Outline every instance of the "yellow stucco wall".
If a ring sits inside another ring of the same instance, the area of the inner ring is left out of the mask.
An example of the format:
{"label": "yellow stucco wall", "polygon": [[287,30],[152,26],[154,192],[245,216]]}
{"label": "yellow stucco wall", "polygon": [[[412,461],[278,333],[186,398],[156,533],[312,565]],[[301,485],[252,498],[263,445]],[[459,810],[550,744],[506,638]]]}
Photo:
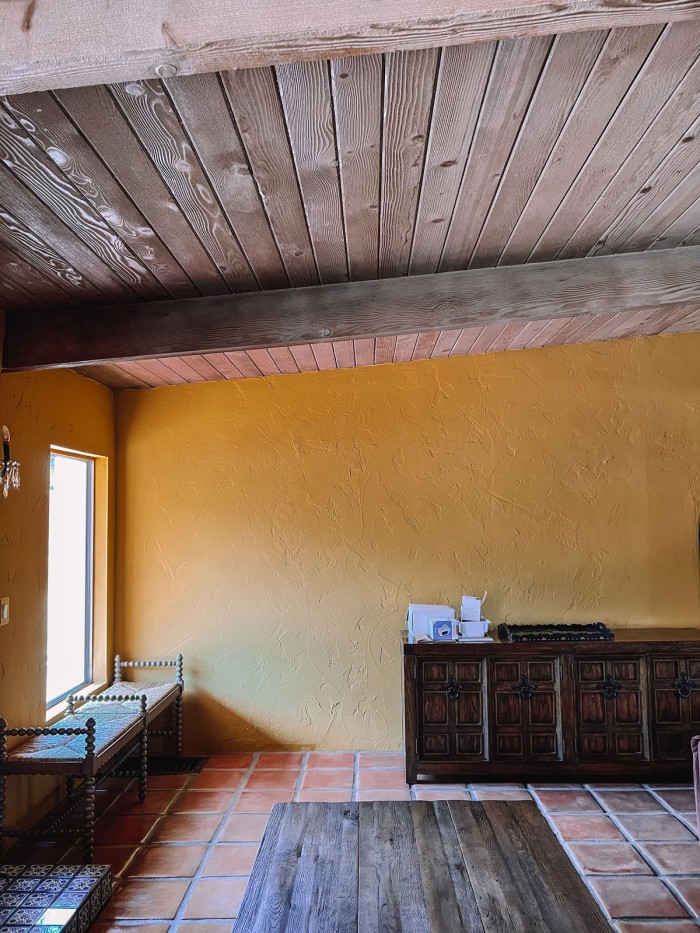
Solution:
{"label": "yellow stucco wall", "polygon": [[[21,489],[0,500],[0,595],[10,597],[11,619],[9,626],[0,627],[0,715],[13,726],[45,725],[46,628],[49,468],[49,446],[57,445],[114,459],[114,397],[110,390],[71,372],[0,375],[0,425],[7,424],[12,434],[11,454],[21,462]],[[30,813],[36,815],[54,784],[36,779],[9,778],[8,783],[8,819],[20,820]],[[113,569],[113,547],[109,547],[107,565]],[[112,615],[109,611],[107,635],[111,637]]]}
{"label": "yellow stucco wall", "polygon": [[193,750],[277,747],[334,748],[399,748],[401,741],[400,639],[408,601],[457,603],[462,593],[489,591],[487,611],[492,620],[581,622],[603,620],[615,626],[699,625],[698,519],[700,507],[700,335],[686,335],[302,375],[121,393],[118,404],[119,498],[117,641],[124,655],[168,657],[181,650],[186,656],[188,746]]}

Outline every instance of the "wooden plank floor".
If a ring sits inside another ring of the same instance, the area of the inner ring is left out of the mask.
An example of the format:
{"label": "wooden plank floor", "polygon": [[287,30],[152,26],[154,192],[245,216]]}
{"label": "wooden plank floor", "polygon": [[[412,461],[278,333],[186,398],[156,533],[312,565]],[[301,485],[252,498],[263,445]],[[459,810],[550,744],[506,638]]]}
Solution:
{"label": "wooden plank floor", "polygon": [[277,804],[273,809],[235,926],[235,933],[407,933],[599,933],[612,929],[533,802],[411,802]]}

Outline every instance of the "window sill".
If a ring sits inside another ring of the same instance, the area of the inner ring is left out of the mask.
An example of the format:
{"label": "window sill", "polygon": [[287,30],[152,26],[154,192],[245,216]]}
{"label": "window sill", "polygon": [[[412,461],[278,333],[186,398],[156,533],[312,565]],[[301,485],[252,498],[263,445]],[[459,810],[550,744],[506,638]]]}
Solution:
{"label": "window sill", "polygon": [[[63,700],[46,709],[46,722],[48,727],[58,720],[65,714],[67,707],[67,700]],[[93,682],[80,689],[78,692],[81,695],[92,695],[106,686],[106,682]]]}

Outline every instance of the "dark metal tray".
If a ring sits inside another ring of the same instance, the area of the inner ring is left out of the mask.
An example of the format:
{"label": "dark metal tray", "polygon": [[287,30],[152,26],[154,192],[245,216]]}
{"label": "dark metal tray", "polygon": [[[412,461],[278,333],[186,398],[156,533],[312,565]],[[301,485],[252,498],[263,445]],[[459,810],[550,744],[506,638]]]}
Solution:
{"label": "dark metal tray", "polygon": [[498,636],[501,641],[516,642],[582,641],[609,641],[614,640],[614,634],[604,623],[578,624],[559,624],[519,625],[502,623],[498,627]]}

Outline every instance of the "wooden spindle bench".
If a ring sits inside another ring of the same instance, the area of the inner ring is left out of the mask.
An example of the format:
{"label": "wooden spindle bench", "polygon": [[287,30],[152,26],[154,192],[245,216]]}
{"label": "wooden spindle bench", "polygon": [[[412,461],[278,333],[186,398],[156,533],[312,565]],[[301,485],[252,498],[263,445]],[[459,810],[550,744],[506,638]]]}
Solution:
{"label": "wooden spindle bench", "polygon": [[[122,661],[118,655],[115,659],[113,686],[100,693],[88,696],[69,695],[66,714],[55,726],[8,729],[5,721],[0,718],[0,857],[3,853],[5,838],[29,838],[39,835],[52,835],[62,821],[82,804],[83,830],[62,831],[62,836],[82,835],[85,862],[90,863],[94,853],[95,791],[101,781],[118,771],[130,755],[139,754],[138,792],[141,802],[145,799],[147,788],[148,758],[148,739],[150,735],[174,736],[177,754],[182,751],[182,699],[184,687],[182,654],[173,661]],[[66,777],[66,801],[56,819],[41,831],[5,829],[6,803],[6,777],[12,775],[56,775]],[[175,667],[175,682],[163,683],[126,681],[122,679],[123,668]],[[173,729],[151,729],[153,721],[170,708],[174,711]],[[26,741],[7,751],[8,737],[24,737]],[[77,780],[82,780],[80,787],[76,787]]]}

